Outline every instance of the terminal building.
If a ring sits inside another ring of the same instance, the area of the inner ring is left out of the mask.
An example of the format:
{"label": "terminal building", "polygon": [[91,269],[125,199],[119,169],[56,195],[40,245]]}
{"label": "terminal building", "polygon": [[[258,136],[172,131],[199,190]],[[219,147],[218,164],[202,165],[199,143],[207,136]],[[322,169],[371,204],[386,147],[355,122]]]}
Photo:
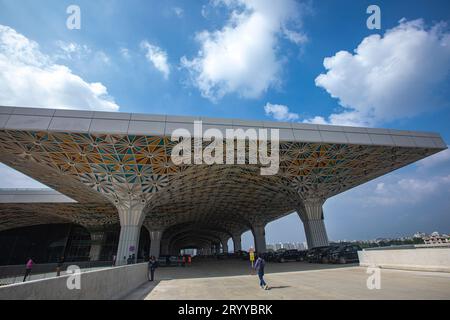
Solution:
{"label": "terminal building", "polygon": [[[116,265],[124,264],[130,256],[137,259],[178,253],[191,248],[202,254],[228,252],[228,240],[232,239],[235,251],[241,250],[241,235],[250,230],[253,235],[256,252],[266,252],[265,225],[277,219],[297,211],[305,231],[308,248],[327,245],[328,241],[324,220],[331,212],[323,212],[323,205],[328,198],[448,148],[437,133],[353,127],[211,118],[12,107],[0,107],[0,162],[48,186],[50,190],[0,190],[0,236],[1,264],[23,263],[30,256],[42,262],[51,262],[61,256],[74,260],[110,260],[116,255]],[[170,154],[177,142],[170,139],[173,131],[178,128],[193,130],[194,121],[202,121],[203,129],[214,128],[219,129],[279,129],[279,169],[275,175],[261,175],[261,164],[174,164]]]}

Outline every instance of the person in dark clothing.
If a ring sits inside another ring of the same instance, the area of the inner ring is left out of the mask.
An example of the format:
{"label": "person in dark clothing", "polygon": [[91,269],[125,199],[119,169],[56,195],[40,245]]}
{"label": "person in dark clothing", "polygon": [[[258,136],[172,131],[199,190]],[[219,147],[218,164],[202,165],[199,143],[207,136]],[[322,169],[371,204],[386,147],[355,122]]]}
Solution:
{"label": "person in dark clothing", "polygon": [[130,254],[127,260],[127,264],[129,265],[132,264],[132,257]]}
{"label": "person in dark clothing", "polygon": [[23,282],[25,282],[27,277],[31,274],[32,268],[34,263],[32,259],[30,258],[28,258],[26,265],[25,276],[24,274]]}
{"label": "person in dark clothing", "polygon": [[268,291],[269,287],[264,280],[264,275],[265,261],[261,255],[259,254],[258,253],[258,257],[255,263],[254,268],[257,271],[260,282],[261,289],[262,288]]}
{"label": "person in dark clothing", "polygon": [[56,270],[57,276],[58,277],[60,276],[62,267],[64,263],[64,257],[61,257],[58,261]]}
{"label": "person in dark clothing", "polygon": [[158,263],[155,257],[153,256],[151,256],[148,263],[149,275],[149,281],[154,281],[154,273],[157,267],[158,267]]}

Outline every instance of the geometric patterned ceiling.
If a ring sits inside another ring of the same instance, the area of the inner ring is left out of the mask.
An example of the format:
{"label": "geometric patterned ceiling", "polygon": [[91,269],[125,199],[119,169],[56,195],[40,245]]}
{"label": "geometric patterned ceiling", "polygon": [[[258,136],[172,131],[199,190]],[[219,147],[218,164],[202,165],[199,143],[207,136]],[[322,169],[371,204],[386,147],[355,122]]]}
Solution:
{"label": "geometric patterned ceiling", "polygon": [[[191,226],[192,234],[197,234],[202,230],[225,230],[230,235],[248,230],[253,222],[266,223],[297,210],[303,198],[320,197],[325,199],[437,152],[438,148],[384,146],[335,143],[291,142],[280,142],[280,170],[275,176],[261,176],[259,165],[189,165],[177,166],[171,162],[170,156],[174,143],[168,137],[143,135],[101,134],[21,130],[0,130],[0,161],[20,171],[77,201],[80,205],[84,205],[99,224],[115,220],[107,216],[104,220],[98,219],[99,215],[117,215],[112,204],[130,199],[141,199],[146,201],[146,224],[166,228],[177,226]],[[71,218],[70,210],[56,211],[57,215],[90,225],[89,219]]]}

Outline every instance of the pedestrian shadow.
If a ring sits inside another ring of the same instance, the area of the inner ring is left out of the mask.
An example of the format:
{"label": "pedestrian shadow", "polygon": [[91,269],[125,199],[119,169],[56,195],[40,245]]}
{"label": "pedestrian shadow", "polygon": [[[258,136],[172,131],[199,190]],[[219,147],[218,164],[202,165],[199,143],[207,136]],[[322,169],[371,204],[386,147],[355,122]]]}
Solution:
{"label": "pedestrian shadow", "polygon": [[280,289],[289,288],[292,286],[272,286],[271,288],[270,286],[268,290],[276,289]]}
{"label": "pedestrian shadow", "polygon": [[158,280],[155,279],[154,281],[148,281],[143,284],[131,292],[120,298],[122,300],[145,300],[145,299],[159,284],[162,279]]}

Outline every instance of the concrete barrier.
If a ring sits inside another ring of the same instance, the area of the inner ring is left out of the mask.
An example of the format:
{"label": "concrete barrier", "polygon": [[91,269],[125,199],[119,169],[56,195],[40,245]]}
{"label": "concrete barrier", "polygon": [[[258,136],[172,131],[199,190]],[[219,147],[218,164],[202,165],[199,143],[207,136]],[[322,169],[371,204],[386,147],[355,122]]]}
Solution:
{"label": "concrete barrier", "polygon": [[80,289],[69,290],[67,285],[70,275],[40,280],[36,280],[23,283],[9,285],[0,287],[0,300],[23,300],[27,299],[48,300],[94,300],[117,299],[126,295],[147,281],[147,263],[130,265],[85,272],[80,274]]}
{"label": "concrete barrier", "polygon": [[450,248],[446,247],[447,248],[426,248],[404,249],[369,250],[358,251],[360,266],[366,267],[373,266],[383,268],[408,270],[421,271],[427,271],[450,272]]}

